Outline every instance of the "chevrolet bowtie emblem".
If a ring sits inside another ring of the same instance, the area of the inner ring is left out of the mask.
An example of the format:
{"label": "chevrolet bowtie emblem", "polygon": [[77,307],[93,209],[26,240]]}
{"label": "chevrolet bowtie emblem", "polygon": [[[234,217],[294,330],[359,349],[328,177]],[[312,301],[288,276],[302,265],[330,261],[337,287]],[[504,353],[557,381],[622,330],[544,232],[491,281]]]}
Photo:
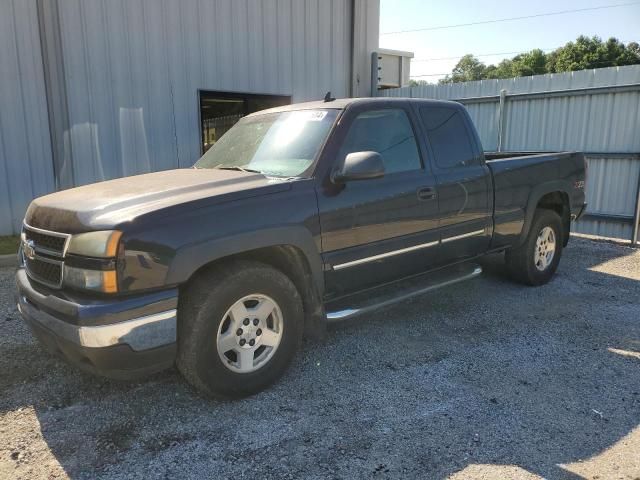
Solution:
{"label": "chevrolet bowtie emblem", "polygon": [[23,252],[26,258],[33,260],[35,259],[35,247],[34,249],[35,244],[34,244],[33,240],[28,240],[23,243]]}

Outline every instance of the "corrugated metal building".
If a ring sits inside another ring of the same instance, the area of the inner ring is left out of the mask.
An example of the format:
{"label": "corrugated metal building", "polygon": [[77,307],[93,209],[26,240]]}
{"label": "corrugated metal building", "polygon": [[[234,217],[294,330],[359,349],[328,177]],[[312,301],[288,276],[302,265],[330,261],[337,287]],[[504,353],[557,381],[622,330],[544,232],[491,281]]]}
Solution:
{"label": "corrugated metal building", "polygon": [[200,155],[240,115],[273,105],[322,98],[328,90],[336,97],[370,96],[371,54],[378,46],[379,0],[0,0],[0,234],[18,233],[25,209],[32,198],[60,189],[126,175],[191,165]]}
{"label": "corrugated metal building", "polygon": [[638,236],[638,223],[640,215],[640,65],[635,65],[498,80],[487,80],[452,84],[409,87],[385,90],[378,93],[383,96],[412,97],[458,100],[467,107],[478,129],[485,150],[530,150],[545,151],[576,150],[585,152],[589,166],[587,184],[588,214],[575,226],[578,232],[628,240]]}

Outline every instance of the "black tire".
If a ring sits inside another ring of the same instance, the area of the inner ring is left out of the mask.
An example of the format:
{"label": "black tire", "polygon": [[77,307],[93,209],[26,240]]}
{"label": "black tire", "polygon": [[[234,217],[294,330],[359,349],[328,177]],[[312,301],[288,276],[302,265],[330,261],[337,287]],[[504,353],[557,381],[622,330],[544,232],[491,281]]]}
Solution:
{"label": "black tire", "polygon": [[[535,214],[530,230],[525,241],[521,246],[508,250],[506,254],[506,264],[513,279],[519,282],[527,285],[536,286],[545,284],[551,280],[558,266],[562,252],[563,246],[563,235],[562,222],[560,217],[555,211],[544,209],[538,209]],[[542,271],[537,267],[534,260],[537,246],[536,243],[538,236],[545,227],[549,227],[553,230],[555,237],[555,251],[551,261]]]}
{"label": "black tire", "polygon": [[[202,392],[210,396],[232,398],[247,396],[259,392],[274,382],[284,373],[301,342],[303,330],[303,310],[301,298],[295,286],[287,276],[268,265],[252,261],[236,261],[213,268],[198,276],[181,293],[178,312],[178,342],[177,367],[187,381]],[[219,354],[216,340],[221,323],[225,321],[225,312],[241,298],[257,293],[267,295],[276,302],[282,313],[282,336],[273,356],[257,370],[249,373],[240,373],[233,371],[224,364]]]}

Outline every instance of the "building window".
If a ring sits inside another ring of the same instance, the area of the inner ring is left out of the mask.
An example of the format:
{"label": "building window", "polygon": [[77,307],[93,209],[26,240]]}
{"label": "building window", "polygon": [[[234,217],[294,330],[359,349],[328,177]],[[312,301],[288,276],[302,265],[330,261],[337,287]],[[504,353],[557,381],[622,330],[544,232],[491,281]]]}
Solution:
{"label": "building window", "polygon": [[242,117],[250,113],[291,103],[291,97],[280,95],[266,95],[208,91],[200,91],[200,113],[201,125],[202,153],[206,152],[214,143]]}

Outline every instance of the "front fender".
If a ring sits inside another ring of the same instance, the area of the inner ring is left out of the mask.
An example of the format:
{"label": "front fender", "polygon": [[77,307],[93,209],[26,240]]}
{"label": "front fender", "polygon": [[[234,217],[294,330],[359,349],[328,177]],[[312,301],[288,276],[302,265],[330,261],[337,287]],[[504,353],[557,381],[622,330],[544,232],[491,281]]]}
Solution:
{"label": "front fender", "polygon": [[314,282],[319,292],[324,292],[324,280],[321,257],[311,233],[306,228],[298,226],[284,226],[247,232],[187,245],[178,249],[172,261],[167,274],[166,284],[180,284],[186,282],[200,268],[214,261],[237,254],[245,253],[249,251],[267,247],[288,245],[296,247],[302,251],[308,262]]}

